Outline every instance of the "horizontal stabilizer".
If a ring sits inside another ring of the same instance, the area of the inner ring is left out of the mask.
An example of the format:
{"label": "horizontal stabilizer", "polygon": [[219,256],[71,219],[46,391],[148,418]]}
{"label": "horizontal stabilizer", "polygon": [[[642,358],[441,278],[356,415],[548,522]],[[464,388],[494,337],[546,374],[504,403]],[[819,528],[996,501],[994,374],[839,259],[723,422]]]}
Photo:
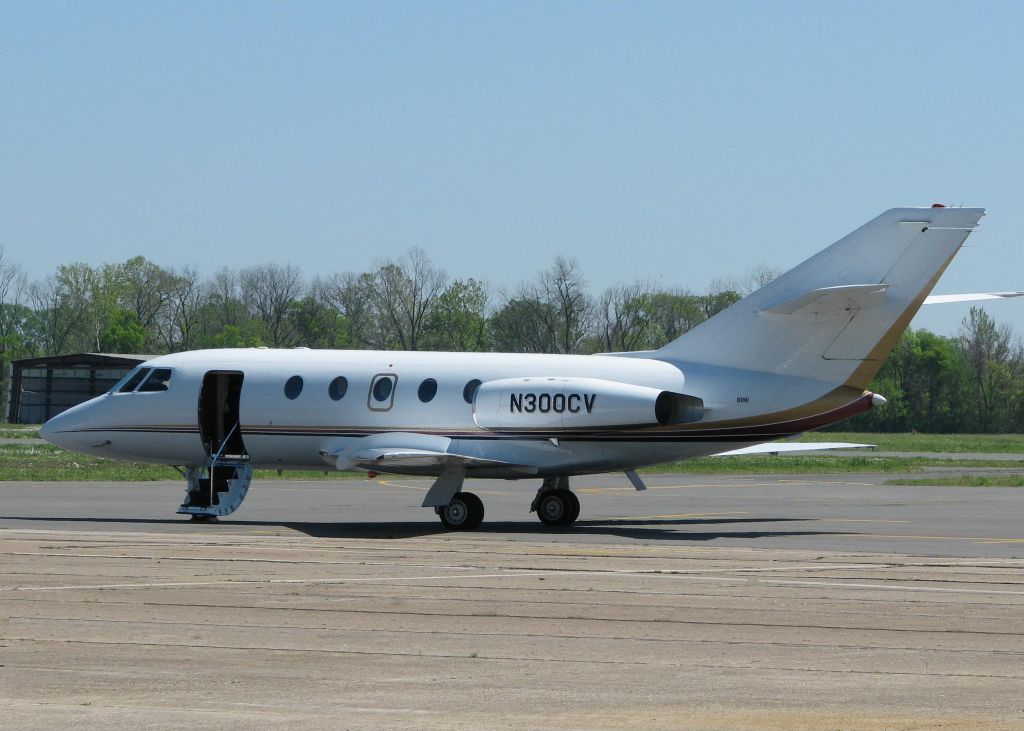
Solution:
{"label": "horizontal stabilizer", "polygon": [[806,443],[788,442],[780,443],[765,443],[719,453],[711,456],[738,456],[760,454],[769,454],[806,452],[849,449],[873,448],[877,445],[869,444],[834,442]]}
{"label": "horizontal stabilizer", "polygon": [[973,293],[965,294],[931,295],[925,298],[924,304],[937,304],[991,300],[1004,299],[1024,296],[1024,291],[1009,291],[1007,292]]}
{"label": "horizontal stabilizer", "polygon": [[797,297],[783,301],[765,308],[761,311],[775,314],[800,315],[821,315],[847,313],[880,304],[884,300],[886,291],[892,284],[853,284],[819,288]]}

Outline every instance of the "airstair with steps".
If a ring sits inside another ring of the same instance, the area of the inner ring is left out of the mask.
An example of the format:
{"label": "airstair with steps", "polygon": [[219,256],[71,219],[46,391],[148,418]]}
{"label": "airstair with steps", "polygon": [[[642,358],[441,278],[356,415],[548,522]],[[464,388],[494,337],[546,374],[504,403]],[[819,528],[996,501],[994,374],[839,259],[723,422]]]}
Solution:
{"label": "airstair with steps", "polygon": [[200,467],[193,467],[186,472],[187,486],[185,499],[177,511],[178,514],[189,514],[196,520],[211,519],[231,514],[241,505],[252,481],[253,469],[247,454],[224,454],[224,448],[230,441],[231,434],[238,428],[237,422],[222,443],[220,449],[208,459],[208,463]]}

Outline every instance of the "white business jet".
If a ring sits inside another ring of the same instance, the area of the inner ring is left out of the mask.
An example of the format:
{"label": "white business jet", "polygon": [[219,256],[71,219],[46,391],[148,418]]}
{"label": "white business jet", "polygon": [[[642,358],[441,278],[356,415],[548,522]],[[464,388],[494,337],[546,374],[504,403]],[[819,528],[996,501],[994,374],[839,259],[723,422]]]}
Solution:
{"label": "white business jet", "polygon": [[[886,402],[865,389],[985,210],[932,207],[891,209],[759,290],[656,351],[585,356],[481,353],[241,349],[193,351],[161,356],[140,365],[109,392],[62,413],[44,424],[41,435],[55,445],[91,455],[177,466],[187,480],[186,497],[178,512],[203,520],[232,513],[245,497],[254,468],[359,470],[436,477],[422,504],[434,508],[447,528],[467,530],[479,527],[485,511],[479,497],[462,489],[467,477],[543,480],[531,508],[547,526],[568,526],[577,519],[581,503],[569,487],[570,476],[621,470],[639,491],[645,487],[635,470],[642,466],[738,450],[777,452],[785,445],[764,444],[838,422]],[[1016,295],[1020,293],[992,293],[957,299]]]}

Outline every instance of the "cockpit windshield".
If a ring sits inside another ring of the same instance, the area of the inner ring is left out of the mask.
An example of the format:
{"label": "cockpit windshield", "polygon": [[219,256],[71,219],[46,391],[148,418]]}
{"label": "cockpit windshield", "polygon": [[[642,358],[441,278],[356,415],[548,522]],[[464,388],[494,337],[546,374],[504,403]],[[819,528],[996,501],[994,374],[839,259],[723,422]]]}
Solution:
{"label": "cockpit windshield", "polygon": [[111,393],[127,393],[133,391],[139,384],[150,372],[151,368],[138,368],[130,373],[111,389]]}
{"label": "cockpit windshield", "polygon": [[138,389],[138,392],[151,392],[166,391],[168,388],[172,371],[167,368],[156,368],[152,373]]}
{"label": "cockpit windshield", "polygon": [[119,382],[112,387],[109,393],[116,394],[151,392],[159,392],[168,390],[173,370],[168,368],[139,367],[128,374]]}

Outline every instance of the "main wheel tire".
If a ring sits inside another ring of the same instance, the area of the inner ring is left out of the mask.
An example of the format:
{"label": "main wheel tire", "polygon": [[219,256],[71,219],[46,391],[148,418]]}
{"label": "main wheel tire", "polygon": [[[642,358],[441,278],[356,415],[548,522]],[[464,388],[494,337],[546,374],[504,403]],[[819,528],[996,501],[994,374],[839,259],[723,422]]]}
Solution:
{"label": "main wheel tire", "polygon": [[569,520],[564,525],[571,525],[578,519],[581,508],[580,502],[577,495],[568,490],[566,491],[571,501],[571,508]]}
{"label": "main wheel tire", "polygon": [[[542,495],[537,504],[536,513],[543,524],[550,526],[565,526],[570,524],[574,519],[573,513],[575,496],[568,490],[550,490]],[[578,501],[576,505],[578,511]]]}
{"label": "main wheel tire", "polygon": [[463,499],[470,507],[470,520],[464,530],[474,530],[480,526],[483,520],[485,511],[484,506],[481,500],[477,495],[467,492],[461,493]]}
{"label": "main wheel tire", "polygon": [[441,522],[448,528],[452,530],[473,530],[481,524],[484,514],[484,508],[481,500],[473,493],[461,492],[456,494],[448,504],[439,511]]}

